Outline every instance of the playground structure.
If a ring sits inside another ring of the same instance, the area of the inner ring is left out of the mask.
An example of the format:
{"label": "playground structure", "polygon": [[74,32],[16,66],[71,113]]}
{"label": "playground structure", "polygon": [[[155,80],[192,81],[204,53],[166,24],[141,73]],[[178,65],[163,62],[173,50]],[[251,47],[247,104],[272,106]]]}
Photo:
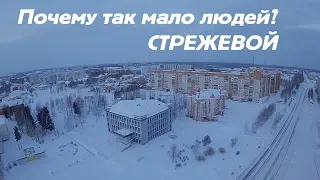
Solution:
{"label": "playground structure", "polygon": [[32,161],[46,157],[45,153],[44,151],[36,152],[36,151],[35,147],[30,147],[23,149],[24,157],[21,158],[16,161],[17,163],[17,164],[21,165],[29,162]]}

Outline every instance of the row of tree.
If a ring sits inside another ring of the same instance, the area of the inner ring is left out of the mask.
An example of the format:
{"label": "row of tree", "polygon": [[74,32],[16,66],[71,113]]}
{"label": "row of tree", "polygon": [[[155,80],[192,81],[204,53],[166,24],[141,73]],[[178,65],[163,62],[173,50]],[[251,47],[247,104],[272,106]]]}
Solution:
{"label": "row of tree", "polygon": [[276,110],[276,106],[275,104],[271,104],[261,110],[257,118],[253,123],[252,126],[252,130],[254,133],[267,122],[274,113]]}
{"label": "row of tree", "polygon": [[302,71],[301,73],[295,74],[292,79],[292,80],[285,84],[284,90],[283,88],[280,94],[281,96],[281,98],[286,98],[284,99],[291,97],[293,93],[294,95],[295,93],[295,91],[294,90],[299,88],[301,83],[304,82],[304,77]]}
{"label": "row of tree", "polygon": [[[210,145],[212,141],[210,137],[211,136],[205,135],[202,140],[196,140],[191,146],[183,145],[187,148],[190,149],[195,157],[195,160],[199,161],[203,161],[207,158],[205,157],[211,156],[215,154],[215,149],[211,146]],[[185,152],[185,148],[180,150],[176,144],[172,144],[168,152],[168,154],[173,163],[176,163],[176,167],[180,167],[182,162],[185,166],[186,165],[186,161],[189,160],[189,156],[181,156],[183,155],[181,154]],[[231,139],[230,147],[234,147],[237,143],[237,138],[232,138],[234,139]],[[225,148],[221,147],[217,150],[222,154],[226,152]],[[241,153],[239,151],[237,155]]]}
{"label": "row of tree", "polygon": [[89,115],[94,115],[97,120],[105,115],[105,110],[108,105],[108,101],[105,95],[101,91],[95,90],[88,95],[85,95],[80,91],[70,94],[64,97],[56,98],[55,100],[51,100],[50,105],[52,113],[56,110],[63,116],[58,118],[60,118],[64,120],[65,131],[69,131],[80,124],[83,126]]}
{"label": "row of tree", "polygon": [[315,92],[317,96],[317,101],[320,105],[320,102],[319,89],[317,88],[316,87]]}
{"label": "row of tree", "polygon": [[44,133],[46,131],[52,131],[55,129],[55,125],[53,121],[47,108],[48,107],[44,107],[40,109],[38,109],[37,116],[37,120],[36,122],[31,114],[30,107],[28,106],[24,106],[23,110],[24,112],[23,113],[24,119],[17,119],[17,126],[14,127],[14,132],[16,141],[19,142],[19,148],[21,148],[21,146],[20,141],[24,132],[29,136],[35,138],[39,142],[40,142],[40,138]]}
{"label": "row of tree", "polygon": [[308,98],[311,100],[315,99],[314,98],[314,89],[312,88],[308,90]]}
{"label": "row of tree", "polygon": [[130,100],[140,97],[140,85],[136,84],[131,84],[126,87],[119,89],[121,90],[116,90],[114,93],[114,97],[115,99],[120,98],[122,98],[124,100]]}

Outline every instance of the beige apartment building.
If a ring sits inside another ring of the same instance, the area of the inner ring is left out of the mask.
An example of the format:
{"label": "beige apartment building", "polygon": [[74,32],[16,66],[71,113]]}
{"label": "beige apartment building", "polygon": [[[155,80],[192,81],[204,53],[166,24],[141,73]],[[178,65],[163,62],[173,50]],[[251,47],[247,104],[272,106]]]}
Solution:
{"label": "beige apartment building", "polygon": [[212,89],[216,89],[223,90],[227,91],[227,98],[235,100],[246,101],[253,101],[257,102],[263,97],[277,92],[280,88],[280,78],[281,76],[279,72],[265,73],[258,69],[253,70],[246,73],[223,73],[211,72],[189,71],[167,70],[156,70],[151,73],[151,82],[153,89],[158,90],[168,90],[178,92],[191,94],[195,94],[199,90]]}
{"label": "beige apartment building", "polygon": [[221,116],[224,112],[225,104],[225,93],[227,92],[216,89],[208,89],[210,90],[206,90],[200,91],[193,95],[191,95],[187,97],[187,116],[194,119],[194,120],[203,121],[211,121],[215,120],[216,116],[220,114]]}

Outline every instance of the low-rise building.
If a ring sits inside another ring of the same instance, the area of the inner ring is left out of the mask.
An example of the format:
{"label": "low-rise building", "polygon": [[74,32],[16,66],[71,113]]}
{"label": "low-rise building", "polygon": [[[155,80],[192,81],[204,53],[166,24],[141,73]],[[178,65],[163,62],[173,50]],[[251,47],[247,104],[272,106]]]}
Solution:
{"label": "low-rise building", "polygon": [[122,100],[108,109],[107,113],[108,131],[121,136],[121,138],[125,138],[127,143],[134,142],[141,144],[144,144],[151,140],[168,132],[172,131],[172,111],[170,105],[168,105],[156,100]]}
{"label": "low-rise building", "polygon": [[107,83],[109,84],[106,84],[104,88],[105,92],[111,93],[117,90],[113,84]]}
{"label": "low-rise building", "polygon": [[215,89],[208,89],[210,90],[199,91],[197,94],[188,96],[187,99],[187,116],[188,116],[196,120],[203,121],[211,121],[215,120],[216,116],[224,113],[226,94],[226,92],[224,91],[219,90]]}

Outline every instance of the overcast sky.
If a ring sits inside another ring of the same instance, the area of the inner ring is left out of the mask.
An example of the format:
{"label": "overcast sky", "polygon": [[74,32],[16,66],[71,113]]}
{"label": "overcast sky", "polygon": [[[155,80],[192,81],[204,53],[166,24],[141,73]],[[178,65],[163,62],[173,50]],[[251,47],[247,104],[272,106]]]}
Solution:
{"label": "overcast sky", "polygon": [[[195,51],[190,52],[180,50],[170,51],[151,51],[148,47],[148,39],[155,34],[202,34],[206,35],[225,34],[243,34],[248,36],[253,34],[264,35],[270,31],[278,31],[280,37],[277,51],[255,51],[256,63],[282,65],[320,69],[320,53],[319,49],[320,39],[320,0],[292,0],[288,1],[270,0],[266,1],[248,0],[163,0],[159,1],[141,0],[94,0],[90,1],[68,0],[42,1],[38,0],[30,1],[17,1],[0,1],[0,74],[12,73],[35,69],[90,64],[133,62],[176,61],[238,62],[251,63],[253,52],[243,51],[239,52]],[[140,25],[138,19],[136,25],[104,25],[102,18],[97,19],[92,26],[74,25],[53,25],[49,23],[45,25],[17,25],[20,10],[28,8],[35,9],[37,13],[99,13],[101,18],[101,13],[136,13],[140,15],[144,13],[192,13],[197,15],[195,23],[191,25]],[[232,27],[228,25],[199,25],[202,13],[258,13],[264,9],[275,9],[279,9],[276,25],[247,25],[243,27]]]}

